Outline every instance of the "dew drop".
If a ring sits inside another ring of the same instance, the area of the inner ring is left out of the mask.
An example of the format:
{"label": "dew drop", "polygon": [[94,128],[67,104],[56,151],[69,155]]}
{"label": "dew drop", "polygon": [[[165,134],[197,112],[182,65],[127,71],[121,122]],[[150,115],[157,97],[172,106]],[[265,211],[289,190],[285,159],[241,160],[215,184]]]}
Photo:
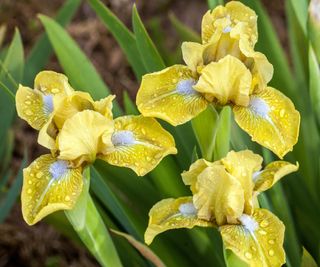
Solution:
{"label": "dew drop", "polygon": [[32,189],[28,189],[27,192],[29,194],[33,193],[32,192]]}
{"label": "dew drop", "polygon": [[248,259],[252,259],[252,254],[250,252],[246,252],[245,255],[246,258]]}
{"label": "dew drop", "polygon": [[36,173],[36,178],[41,178],[43,176],[43,172],[40,171]]}
{"label": "dew drop", "polygon": [[60,90],[56,88],[54,88],[50,91],[54,94],[56,94],[60,92]]}
{"label": "dew drop", "polygon": [[274,250],[270,249],[268,252],[268,253],[270,256],[274,256],[275,252],[274,254]]}
{"label": "dew drop", "polygon": [[280,114],[281,119],[283,116],[284,118],[285,112],[285,110],[283,109],[281,109]]}
{"label": "dew drop", "polygon": [[268,226],[269,224],[270,223],[266,220],[263,220],[260,224],[261,227],[264,228]]}
{"label": "dew drop", "polygon": [[30,116],[34,114],[33,113],[31,110],[27,110],[25,111],[26,115]]}
{"label": "dew drop", "polygon": [[66,196],[65,197],[65,201],[70,201],[70,197],[68,195]]}
{"label": "dew drop", "polygon": [[267,232],[263,230],[259,230],[259,233],[262,235],[266,235],[267,233]]}
{"label": "dew drop", "polygon": [[275,242],[273,239],[271,239],[267,242],[272,245],[276,243]]}

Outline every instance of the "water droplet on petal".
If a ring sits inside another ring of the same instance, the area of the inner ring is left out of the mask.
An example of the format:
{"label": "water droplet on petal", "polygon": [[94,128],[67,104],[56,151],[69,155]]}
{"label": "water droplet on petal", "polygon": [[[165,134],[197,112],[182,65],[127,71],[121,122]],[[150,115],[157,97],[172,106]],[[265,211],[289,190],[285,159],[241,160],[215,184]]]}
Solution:
{"label": "water droplet on petal", "polygon": [[267,242],[272,245],[276,243],[275,242],[273,239],[271,239]]}
{"label": "water droplet on petal", "polygon": [[252,259],[252,254],[250,252],[246,252],[245,255],[246,258],[248,259]]}
{"label": "water droplet on petal", "polygon": [[268,253],[270,256],[274,256],[275,252],[274,254],[274,250],[270,249],[268,252]]}
{"label": "water droplet on petal", "polygon": [[268,221],[264,219],[260,224],[261,227],[264,228],[268,226],[269,224],[269,222]]}

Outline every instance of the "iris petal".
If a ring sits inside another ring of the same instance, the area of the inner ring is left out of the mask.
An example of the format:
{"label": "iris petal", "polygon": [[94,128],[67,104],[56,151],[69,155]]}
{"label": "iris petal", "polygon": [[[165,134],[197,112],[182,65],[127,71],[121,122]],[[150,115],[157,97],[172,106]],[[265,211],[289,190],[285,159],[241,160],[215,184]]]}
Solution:
{"label": "iris petal", "polygon": [[84,162],[91,163],[95,160],[97,153],[105,153],[108,147],[112,146],[111,137],[114,129],[114,125],[113,121],[105,117],[99,113],[91,110],[86,110],[76,114],[65,122],[58,136],[58,145],[60,152],[59,159],[72,161],[75,166],[79,166]]}
{"label": "iris petal", "polygon": [[216,162],[213,163],[208,161],[204,159],[198,159],[200,160],[195,161],[190,167],[188,171],[184,171],[181,175],[184,183],[185,185],[189,185],[192,193],[196,193],[196,187],[197,179],[200,173],[204,171],[206,168],[220,163]]}
{"label": "iris petal", "polygon": [[115,130],[111,139],[113,144],[104,155],[100,155],[100,158],[113,165],[130,168],[137,173],[137,175],[142,176],[149,172],[156,167],[163,158],[169,154],[173,154],[177,153],[173,137],[165,130],[161,126],[155,119],[141,116],[124,116],[115,119]]}
{"label": "iris petal", "polygon": [[46,95],[50,95],[67,94],[67,95],[73,92],[73,89],[68,82],[68,78],[64,75],[63,74],[51,71],[40,71],[35,78],[35,81],[34,88],[42,92]]}
{"label": "iris petal", "polygon": [[192,203],[192,197],[180,197],[182,198],[175,199],[171,198],[162,200],[154,205],[151,209],[149,213],[149,223],[144,236],[146,244],[150,244],[152,242],[156,235],[171,229],[188,228],[192,228],[195,226],[201,226],[203,227],[214,226],[213,223],[202,220],[197,218],[196,211]]}
{"label": "iris petal", "polygon": [[73,208],[82,190],[83,185],[82,168],[70,169],[68,163],[57,159],[48,154],[39,157],[27,168],[23,170],[24,181],[21,196],[23,219],[30,225],[34,224],[41,220],[45,216],[58,210],[69,210]]}
{"label": "iris petal", "polygon": [[284,232],[285,228],[283,224],[277,217],[267,210],[263,209],[256,209],[252,216],[244,215],[245,217],[242,219],[243,225],[226,225],[220,227],[220,232],[222,236],[223,242],[226,248],[232,250],[239,258],[247,263],[250,267],[263,266],[271,266],[275,267],[282,266],[285,262],[285,253],[283,248]]}
{"label": "iris petal", "polygon": [[193,85],[196,83],[197,77],[192,72],[192,71],[185,66],[181,65],[175,65],[159,72],[148,74],[143,76],[142,82],[138,92],[136,102],[139,110],[144,116],[160,118],[175,126],[186,122],[196,116],[206,108],[208,104],[207,100],[200,94],[193,89]]}
{"label": "iris petal", "polygon": [[264,170],[259,172],[255,175],[254,176],[254,191],[259,193],[265,191],[270,188],[278,181],[283,177],[289,174],[298,170],[298,164],[296,165],[290,163],[285,161],[274,161],[266,166]]}
{"label": "iris petal", "polygon": [[208,221],[215,219],[218,225],[222,225],[228,222],[235,222],[238,217],[243,213],[244,205],[244,192],[240,182],[233,176],[226,172],[224,166],[216,165],[211,167],[207,167],[198,177],[196,185],[196,192],[193,197],[193,202],[198,212],[198,217]]}
{"label": "iris petal", "polygon": [[16,93],[16,106],[17,112],[19,117],[27,121],[30,126],[37,130],[41,129],[45,123],[49,120],[50,113],[47,112],[45,106],[43,99],[43,95],[39,91],[26,87],[20,85]]}
{"label": "iris petal", "polygon": [[249,96],[252,78],[250,71],[246,67],[240,60],[231,56],[227,56],[217,62],[213,62],[209,64],[201,71],[201,75],[198,82],[194,87],[198,92],[212,96],[217,99],[218,103],[222,105],[225,105],[231,102],[237,105],[242,105],[246,106],[249,101]]}
{"label": "iris petal", "polygon": [[257,40],[257,16],[255,12],[251,9],[240,2],[236,1],[232,1],[223,6],[217,6],[213,11],[209,11],[203,16],[202,23],[202,32],[201,34],[203,43],[207,43],[216,40],[219,35],[228,33],[233,31],[236,26],[240,24],[242,31],[242,37],[248,39],[253,47]]}
{"label": "iris petal", "polygon": [[253,190],[254,184],[252,180],[252,175],[261,169],[262,157],[256,154],[249,150],[246,150],[238,152],[230,151],[225,158],[221,160],[227,171],[238,180],[241,184],[244,191],[244,201],[245,199],[244,213],[251,214],[253,210],[253,205],[252,200]]}
{"label": "iris petal", "polygon": [[273,88],[267,87],[265,90],[255,93],[250,96],[250,104],[246,107],[236,106],[233,108],[235,119],[239,126],[251,136],[252,140],[271,150],[281,158],[287,153],[292,150],[298,139],[300,122],[300,115],[289,98],[288,98],[280,92]]}

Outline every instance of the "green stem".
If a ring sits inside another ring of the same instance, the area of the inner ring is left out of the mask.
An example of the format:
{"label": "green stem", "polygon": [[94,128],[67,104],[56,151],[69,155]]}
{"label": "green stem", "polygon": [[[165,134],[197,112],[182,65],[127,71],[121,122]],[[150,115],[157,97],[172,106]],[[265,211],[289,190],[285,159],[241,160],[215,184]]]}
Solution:
{"label": "green stem", "polygon": [[103,221],[89,193],[90,176],[89,167],[84,172],[84,181],[85,183],[83,191],[76,205],[73,209],[69,211],[65,211],[66,216],[76,232],[79,236],[82,241],[88,249],[95,257],[98,261],[103,267],[122,267],[122,265],[119,257],[111,237],[103,222]]}

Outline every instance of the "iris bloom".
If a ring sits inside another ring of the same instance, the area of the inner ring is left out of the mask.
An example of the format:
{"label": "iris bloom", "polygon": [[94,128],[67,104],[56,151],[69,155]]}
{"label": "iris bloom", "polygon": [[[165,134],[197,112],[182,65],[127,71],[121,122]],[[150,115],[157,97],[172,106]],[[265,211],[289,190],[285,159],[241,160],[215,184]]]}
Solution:
{"label": "iris bloom", "polygon": [[74,91],[68,82],[67,77],[62,74],[49,71],[43,71],[36,76],[34,90],[20,85],[16,95],[16,104],[18,115],[25,120],[34,128],[40,131],[38,142],[51,150],[51,154],[42,155],[24,170],[24,179],[21,197],[23,217],[28,224],[34,224],[50,213],[61,209],[66,210],[73,208],[81,192],[85,181],[82,174],[84,168],[99,158],[106,161],[110,164],[130,168],[139,175],[144,175],[156,167],[164,156],[177,153],[173,137],[154,119],[141,116],[124,116],[113,119],[112,110],[112,101],[115,96],[109,96],[99,101],[93,101],[88,93]]}
{"label": "iris bloom", "polygon": [[251,266],[281,266],[285,261],[285,254],[283,249],[284,225],[277,217],[267,210],[258,207],[257,195],[273,186],[282,177],[297,170],[298,166],[282,161],[274,161],[261,170],[262,157],[247,150],[238,152],[230,151],[226,157],[213,163],[200,159],[191,165],[190,169],[182,173],[184,184],[189,185],[193,196],[175,199],[171,198],[162,200],[153,206],[149,213],[150,218],[148,227],[145,233],[145,240],[147,244],[151,243],[156,235],[167,230],[182,228],[191,228],[195,226],[208,227],[218,227],[226,248],[231,250],[241,259]]}
{"label": "iris bloom", "polygon": [[202,22],[202,43],[186,42],[182,44],[182,54],[186,65],[174,65],[163,70],[143,76],[142,82],[137,95],[137,105],[140,112],[145,116],[160,118],[175,126],[187,122],[206,109],[209,104],[220,106],[231,105],[233,109],[235,119],[239,126],[249,134],[253,140],[270,149],[281,158],[292,149],[298,138],[300,119],[299,113],[289,99],[279,91],[267,85],[273,74],[273,67],[262,53],[254,51],[254,46],[257,40],[257,17],[254,11],[239,2],[228,2],[225,7],[219,6],[212,11],[208,11],[204,16]]}

